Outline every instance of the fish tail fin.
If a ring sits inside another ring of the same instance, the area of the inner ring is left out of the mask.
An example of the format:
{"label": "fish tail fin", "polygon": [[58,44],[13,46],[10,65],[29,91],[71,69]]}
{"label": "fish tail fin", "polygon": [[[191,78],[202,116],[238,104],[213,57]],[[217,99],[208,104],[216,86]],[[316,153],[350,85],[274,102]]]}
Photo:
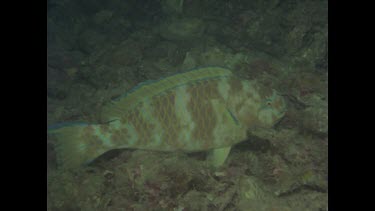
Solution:
{"label": "fish tail fin", "polygon": [[66,125],[59,127],[50,128],[47,133],[55,142],[55,147],[57,162],[59,168],[71,169],[79,167],[83,165],[87,164],[103,153],[104,151],[100,145],[92,144],[96,141],[92,139],[92,135],[88,129],[91,125],[83,123],[76,124]]}

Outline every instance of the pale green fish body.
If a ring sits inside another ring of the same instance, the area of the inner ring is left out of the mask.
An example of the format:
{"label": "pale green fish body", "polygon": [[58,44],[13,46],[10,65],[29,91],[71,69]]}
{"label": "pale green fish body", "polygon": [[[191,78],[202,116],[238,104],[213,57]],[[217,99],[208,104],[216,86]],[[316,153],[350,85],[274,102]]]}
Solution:
{"label": "pale green fish body", "polygon": [[[49,130],[49,134],[54,135],[57,139],[57,151],[59,160],[69,166],[76,166],[90,160],[111,149],[128,148],[163,151],[180,151],[191,152],[215,149],[225,158],[229,150],[219,150],[228,149],[233,145],[246,139],[247,132],[250,128],[257,127],[270,128],[285,115],[286,105],[282,97],[274,90],[252,81],[244,80],[234,76],[230,70],[217,67],[206,67],[171,76],[158,81],[141,84],[137,88],[107,105],[103,108],[102,117],[103,124],[91,124],[87,123],[66,125]],[[223,160],[217,162],[222,164]]]}

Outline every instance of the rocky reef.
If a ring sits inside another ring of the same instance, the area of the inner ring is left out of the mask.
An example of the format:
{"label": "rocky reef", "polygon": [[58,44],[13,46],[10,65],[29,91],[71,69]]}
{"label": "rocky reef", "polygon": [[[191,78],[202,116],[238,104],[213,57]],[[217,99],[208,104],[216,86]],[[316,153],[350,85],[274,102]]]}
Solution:
{"label": "rocky reef", "polygon": [[89,166],[75,171],[63,171],[56,166],[53,140],[48,139],[47,147],[48,191],[48,211],[73,210],[252,210],[260,211],[283,210],[328,210],[328,93],[327,1],[265,0],[254,1],[194,0],[97,1],[49,0],[48,4],[47,27],[47,104],[47,123],[81,120],[95,122],[99,121],[98,113],[104,104],[121,95],[142,81],[153,80],[202,66],[219,66],[228,68],[241,78],[254,79],[280,91],[287,101],[288,110],[284,118],[271,130],[254,129],[249,131],[248,140],[234,146],[224,166],[215,169],[206,164],[206,153],[165,153],[126,149],[112,151],[99,158]]}

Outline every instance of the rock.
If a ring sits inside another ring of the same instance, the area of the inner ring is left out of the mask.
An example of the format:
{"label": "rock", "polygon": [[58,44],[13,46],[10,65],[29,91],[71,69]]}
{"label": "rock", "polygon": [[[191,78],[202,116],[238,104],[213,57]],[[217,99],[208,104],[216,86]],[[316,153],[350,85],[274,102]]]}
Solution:
{"label": "rock", "polygon": [[196,59],[192,56],[190,52],[187,52],[184,60],[182,64],[182,69],[186,70],[191,69],[196,67],[197,65]]}
{"label": "rock", "polygon": [[107,43],[107,39],[105,35],[105,34],[97,32],[96,30],[88,29],[87,29],[80,34],[78,38],[78,49],[83,52],[89,54],[95,51],[100,49],[104,45]]}
{"label": "rock", "polygon": [[201,53],[200,58],[199,56],[200,62],[201,64],[211,66],[224,66],[225,64],[225,60],[227,60],[228,55],[221,49],[217,47],[212,47]]}
{"label": "rock", "polygon": [[260,184],[261,184],[259,180],[256,178],[252,176],[242,176],[240,180],[239,181],[239,194],[241,199],[252,200],[262,200],[264,199],[266,194]]}
{"label": "rock", "polygon": [[105,170],[103,174],[103,176],[107,179],[112,179],[114,176],[114,172],[107,170]]}
{"label": "rock", "polygon": [[198,38],[202,36],[205,29],[205,27],[204,22],[197,18],[183,18],[179,19],[175,18],[177,19],[172,19],[168,20],[162,24],[160,25],[159,29],[160,35],[164,38],[168,40],[193,40]]}
{"label": "rock", "polygon": [[162,10],[165,14],[169,15],[173,15],[180,14],[183,12],[183,8],[184,0],[162,0],[161,3]]}
{"label": "rock", "polygon": [[94,15],[93,19],[95,24],[104,24],[109,21],[112,17],[113,16],[113,12],[109,10],[102,10],[98,12]]}
{"label": "rock", "polygon": [[[305,104],[310,105],[317,103],[316,100],[318,100],[318,102],[320,98],[328,98],[327,97],[328,86],[326,77],[312,72],[314,70],[306,70],[302,72],[297,72],[292,76],[288,78],[288,81],[285,81],[285,83],[289,89],[291,95],[295,96],[297,100]],[[317,94],[321,97],[316,99]]]}
{"label": "rock", "polygon": [[328,133],[328,107],[326,102],[315,102],[317,103],[313,106],[305,109],[302,114],[302,126],[303,128],[313,132],[324,134]]}
{"label": "rock", "polygon": [[104,62],[108,64],[108,65],[117,66],[121,66],[119,67],[133,65],[137,63],[141,60],[143,56],[140,47],[137,42],[131,40],[127,40],[122,43],[111,52],[104,56]]}

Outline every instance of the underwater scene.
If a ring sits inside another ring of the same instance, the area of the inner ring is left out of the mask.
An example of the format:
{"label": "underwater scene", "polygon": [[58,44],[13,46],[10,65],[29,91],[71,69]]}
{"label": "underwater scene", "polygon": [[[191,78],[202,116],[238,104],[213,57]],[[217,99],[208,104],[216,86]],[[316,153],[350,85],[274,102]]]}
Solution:
{"label": "underwater scene", "polygon": [[47,211],[54,211],[240,211],[328,211],[328,0],[47,0]]}

